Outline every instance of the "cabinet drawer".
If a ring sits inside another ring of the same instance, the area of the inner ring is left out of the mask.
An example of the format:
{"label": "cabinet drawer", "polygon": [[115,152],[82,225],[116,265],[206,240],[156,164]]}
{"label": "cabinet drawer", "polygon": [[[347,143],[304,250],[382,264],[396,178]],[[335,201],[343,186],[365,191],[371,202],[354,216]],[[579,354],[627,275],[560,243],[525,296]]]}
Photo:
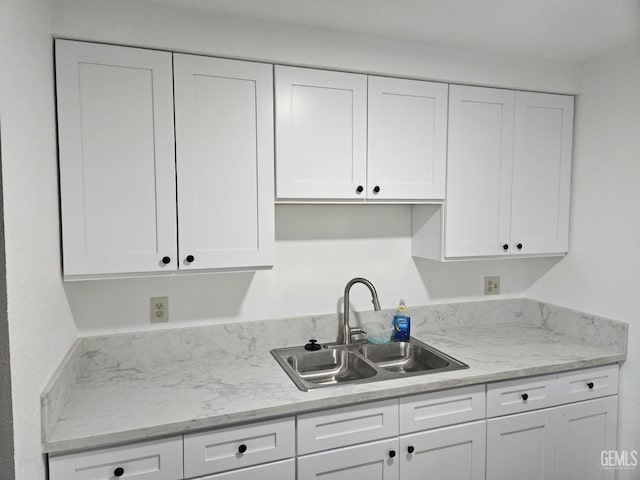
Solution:
{"label": "cabinet drawer", "polygon": [[616,394],[618,393],[618,375],[619,369],[617,364],[607,366],[571,372],[562,373],[558,375],[558,403],[562,404],[591,399]]}
{"label": "cabinet drawer", "polygon": [[298,453],[299,455],[371,441],[398,435],[398,399],[365,404],[306,414],[298,416]]}
{"label": "cabinet drawer", "polygon": [[407,397],[400,399],[399,422],[400,434],[415,432],[485,418],[485,385],[481,384],[468,387],[429,393]]}
{"label": "cabinet drawer", "polygon": [[161,440],[73,454],[49,457],[49,480],[112,480],[122,471],[121,477],[125,479],[138,480],[178,480],[183,478],[182,437]]}
{"label": "cabinet drawer", "polygon": [[557,401],[557,379],[555,375],[546,375],[542,376],[495,383],[487,385],[487,417],[493,417],[554,406]]}
{"label": "cabinet drawer", "polygon": [[295,424],[294,417],[244,426],[234,427],[184,436],[184,449],[185,477],[199,476],[241,468],[295,456]]}
{"label": "cabinet drawer", "polygon": [[270,478],[276,480],[296,480],[295,459],[289,459],[283,461],[262,465],[255,466],[213,475],[200,478],[196,480],[262,480],[265,478]]}

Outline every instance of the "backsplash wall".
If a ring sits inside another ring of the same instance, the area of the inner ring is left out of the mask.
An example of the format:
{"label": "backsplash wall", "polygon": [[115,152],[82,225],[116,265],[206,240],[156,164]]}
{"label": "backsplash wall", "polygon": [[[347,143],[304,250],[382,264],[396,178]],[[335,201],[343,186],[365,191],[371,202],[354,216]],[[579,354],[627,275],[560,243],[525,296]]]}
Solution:
{"label": "backsplash wall", "polygon": [[[65,289],[80,335],[91,335],[114,332],[263,319],[273,319],[311,314],[334,313],[342,310],[341,298],[346,281],[357,276],[364,276],[373,282],[377,289],[382,308],[393,308],[403,297],[409,306],[496,297],[483,297],[483,276],[498,275],[502,277],[502,297],[519,296],[555,264],[560,258],[474,261],[442,263],[412,258],[410,253],[411,207],[406,205],[278,205],[276,209],[276,264],[273,269],[254,272],[247,272],[67,282]],[[149,319],[149,299],[153,296],[169,296],[169,323],[151,325]],[[352,310],[370,310],[372,306],[366,288],[356,285],[352,291]]]}

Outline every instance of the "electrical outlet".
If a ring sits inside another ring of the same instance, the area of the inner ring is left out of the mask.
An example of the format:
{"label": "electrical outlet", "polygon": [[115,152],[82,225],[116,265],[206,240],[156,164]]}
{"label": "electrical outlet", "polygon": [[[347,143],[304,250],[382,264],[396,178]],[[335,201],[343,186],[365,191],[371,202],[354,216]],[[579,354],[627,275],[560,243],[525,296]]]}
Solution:
{"label": "electrical outlet", "polygon": [[169,308],[168,297],[150,297],[150,319],[151,323],[163,323],[169,321]]}
{"label": "electrical outlet", "polygon": [[496,295],[500,293],[500,276],[491,276],[489,277],[484,277],[484,295]]}

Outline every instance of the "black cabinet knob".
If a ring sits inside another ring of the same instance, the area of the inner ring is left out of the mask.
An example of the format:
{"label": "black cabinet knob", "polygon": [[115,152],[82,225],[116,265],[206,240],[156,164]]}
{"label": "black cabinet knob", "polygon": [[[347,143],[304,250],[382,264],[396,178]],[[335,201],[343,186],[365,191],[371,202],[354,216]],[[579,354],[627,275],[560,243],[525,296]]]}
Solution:
{"label": "black cabinet knob", "polygon": [[170,257],[166,256],[162,258],[162,263],[166,265],[167,264],[169,264],[171,260]]}
{"label": "black cabinet knob", "polygon": [[594,387],[594,383],[592,382],[588,382],[587,385],[590,390],[592,390]]}
{"label": "black cabinet knob", "polygon": [[522,243],[518,243],[516,246],[518,250],[521,250],[523,248],[523,244]]}
{"label": "black cabinet knob", "polygon": [[522,394],[522,397],[523,401],[527,401],[529,397],[527,393],[523,393],[525,394]]}
{"label": "black cabinet knob", "polygon": [[186,257],[186,261],[190,263],[194,261],[195,257],[193,255],[189,255]]}
{"label": "black cabinet knob", "polygon": [[358,185],[356,189],[356,193],[360,194],[364,191],[364,187],[362,185]]}
{"label": "black cabinet knob", "polygon": [[504,251],[508,250],[509,246],[508,244],[503,244],[502,246],[503,250],[506,250]]}
{"label": "black cabinet knob", "polygon": [[396,451],[394,450],[390,450],[389,452],[389,456],[390,458],[394,458],[396,455]]}
{"label": "black cabinet knob", "polygon": [[415,450],[414,446],[408,446],[407,450],[409,454],[413,454]]}
{"label": "black cabinet knob", "polygon": [[124,470],[122,467],[118,467],[114,470],[113,474],[115,478],[116,477],[118,478],[123,476],[124,474]]}
{"label": "black cabinet knob", "polygon": [[239,453],[244,454],[247,450],[247,446],[245,444],[241,444],[240,446],[239,444],[238,451]]}
{"label": "black cabinet knob", "polygon": [[379,193],[381,189],[380,186],[375,185],[373,189],[373,193],[377,194],[378,193]]}

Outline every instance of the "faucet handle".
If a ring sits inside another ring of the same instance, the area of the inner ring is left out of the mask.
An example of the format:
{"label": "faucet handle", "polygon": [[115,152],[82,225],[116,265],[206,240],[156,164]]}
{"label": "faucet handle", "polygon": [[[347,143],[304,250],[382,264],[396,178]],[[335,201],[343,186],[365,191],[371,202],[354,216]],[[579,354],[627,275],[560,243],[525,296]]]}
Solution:
{"label": "faucet handle", "polygon": [[310,339],[308,343],[304,346],[305,350],[310,351],[316,351],[321,349],[322,348],[320,344],[318,344],[316,339]]}

